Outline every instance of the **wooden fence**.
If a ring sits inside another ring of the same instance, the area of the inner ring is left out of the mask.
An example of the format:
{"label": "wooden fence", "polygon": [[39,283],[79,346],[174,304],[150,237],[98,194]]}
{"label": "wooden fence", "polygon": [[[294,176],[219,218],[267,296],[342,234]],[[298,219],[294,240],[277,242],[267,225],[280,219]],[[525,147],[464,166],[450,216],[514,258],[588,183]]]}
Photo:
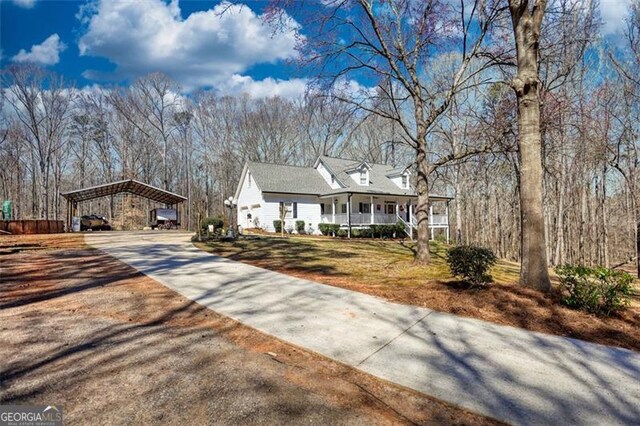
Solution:
{"label": "wooden fence", "polygon": [[45,234],[60,233],[64,232],[64,221],[60,220],[12,220],[10,221],[0,221],[0,233],[19,234]]}

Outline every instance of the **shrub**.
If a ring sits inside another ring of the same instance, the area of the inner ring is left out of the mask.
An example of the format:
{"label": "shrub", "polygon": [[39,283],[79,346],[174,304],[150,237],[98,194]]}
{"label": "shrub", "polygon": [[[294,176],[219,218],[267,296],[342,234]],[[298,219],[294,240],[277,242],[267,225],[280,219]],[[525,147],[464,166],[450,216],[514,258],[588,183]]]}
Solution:
{"label": "shrub", "polygon": [[374,237],[385,238],[398,238],[404,235],[404,226],[401,221],[395,224],[379,225],[371,225],[369,229],[370,236]]}
{"label": "shrub", "polygon": [[373,232],[371,228],[370,227],[367,227],[359,229],[360,233],[360,237],[366,238],[370,238],[373,237]]}
{"label": "shrub", "polygon": [[338,229],[336,232],[336,236],[340,237],[344,237],[343,238],[348,236],[347,230],[343,229]]}
{"label": "shrub", "polygon": [[404,224],[400,221],[398,221],[394,226],[394,233],[396,238],[399,238],[406,235],[404,230],[405,228]]}
{"label": "shrub", "polygon": [[318,225],[318,227],[321,233],[326,236],[327,235],[333,235],[335,236],[340,228],[340,225],[336,224],[330,224],[322,223]]}
{"label": "shrub", "polygon": [[281,220],[274,220],[273,223],[274,229],[276,233],[280,233],[282,230],[282,224]]}
{"label": "shrub", "polygon": [[497,258],[491,250],[480,247],[468,245],[461,245],[448,250],[447,258],[447,262],[453,274],[461,277],[472,285],[485,285],[491,282],[492,278],[488,271],[496,262]]}
{"label": "shrub", "polygon": [[564,294],[562,300],[567,306],[596,314],[607,315],[626,308],[630,302],[630,298],[633,293],[633,277],[626,272],[602,267],[591,268],[582,266],[564,265],[555,269],[560,279],[561,287]]}
{"label": "shrub", "polygon": [[299,234],[304,234],[305,232],[305,221],[301,220],[297,220],[295,223],[296,232]]}
{"label": "shrub", "polygon": [[207,233],[208,231],[208,227],[209,225],[213,225],[214,230],[214,234],[216,230],[220,229],[224,226],[224,222],[222,218],[218,217],[208,217],[204,219],[203,219],[201,223],[201,227],[203,232]]}

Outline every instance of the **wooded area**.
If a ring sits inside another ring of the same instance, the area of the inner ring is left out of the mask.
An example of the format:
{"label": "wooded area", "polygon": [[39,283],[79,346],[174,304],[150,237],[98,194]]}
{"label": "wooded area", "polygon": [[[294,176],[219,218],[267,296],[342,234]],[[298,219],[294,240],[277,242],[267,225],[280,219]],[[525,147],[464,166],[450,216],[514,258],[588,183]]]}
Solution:
{"label": "wooded area", "polygon": [[[420,173],[419,190],[454,195],[451,222],[458,241],[491,247],[499,257],[521,260],[521,193],[522,159],[518,144],[518,107],[512,81],[516,73],[514,31],[507,1],[463,2],[449,7],[450,2],[389,2],[399,7],[382,18],[366,15],[368,2],[362,1],[362,14],[350,11],[362,21],[351,21],[331,12],[313,19],[348,27],[370,42],[365,49],[355,37],[353,47],[321,31],[305,40],[306,48],[313,48],[318,57],[304,56],[307,65],[321,68],[306,95],[293,99],[218,96],[213,90],[185,93],[167,76],[157,73],[142,77],[128,87],[77,87],[51,71],[28,64],[11,65],[2,70],[2,110],[0,128],[0,199],[13,199],[16,219],[63,219],[61,191],[132,178],[187,196],[184,224],[192,228],[198,216],[224,215],[224,200],[233,194],[245,160],[310,166],[319,154],[397,165],[411,164]],[[540,32],[538,67],[540,108],[543,216],[547,258],[550,264],[577,263],[613,266],[637,259],[640,206],[639,100],[640,94],[640,5],[633,1],[622,38],[611,44],[602,35],[597,2],[550,0]],[[93,202],[82,214],[99,213],[126,227],[144,224],[148,202],[125,196]],[[421,28],[420,33],[399,31],[396,22],[405,22],[414,15],[424,18],[410,21]],[[355,85],[352,79],[366,72],[377,76],[374,86]],[[332,66],[336,46],[358,62],[341,62],[341,67]],[[123,217],[123,202],[132,216],[136,211],[139,217]],[[385,40],[393,42],[386,54],[380,48]],[[345,4],[335,1],[335,11]],[[379,39],[366,37],[377,32]]]}

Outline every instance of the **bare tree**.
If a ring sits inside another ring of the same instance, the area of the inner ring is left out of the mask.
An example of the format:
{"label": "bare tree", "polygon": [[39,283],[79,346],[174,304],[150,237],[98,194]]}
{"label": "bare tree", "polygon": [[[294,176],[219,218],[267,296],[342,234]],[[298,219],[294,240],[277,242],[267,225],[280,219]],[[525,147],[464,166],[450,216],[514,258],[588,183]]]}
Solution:
{"label": "bare tree", "polygon": [[41,194],[38,198],[38,217],[49,219],[51,214],[52,195],[51,186],[52,170],[56,157],[64,147],[65,141],[64,135],[68,124],[67,119],[70,113],[73,91],[67,88],[62,77],[31,64],[10,66],[2,74],[3,86],[9,92],[5,99],[12,107],[14,113],[24,130],[23,135],[33,155],[33,161],[38,173],[39,187],[34,185],[34,192]]}
{"label": "bare tree", "polygon": [[[336,1],[325,2],[324,8],[316,14],[308,26],[315,32],[302,47],[303,55],[315,69],[323,85],[337,88],[335,98],[397,123],[403,134],[403,141],[414,150],[414,162],[417,172],[416,186],[418,197],[416,211],[418,236],[416,263],[429,264],[429,177],[439,159],[430,158],[427,146],[427,139],[436,122],[449,106],[456,94],[465,89],[473,77],[490,65],[490,61],[484,61],[472,67],[472,60],[479,58],[488,30],[501,9],[497,3],[481,1],[461,2],[457,9],[449,2],[437,0],[416,1],[398,0],[379,2],[372,0]],[[354,90],[354,84],[347,78],[373,78],[378,84],[376,93],[369,90]],[[434,66],[452,42],[460,49],[453,60],[435,71]],[[275,4],[290,8],[295,6],[286,1]],[[273,22],[280,22],[276,13]]]}

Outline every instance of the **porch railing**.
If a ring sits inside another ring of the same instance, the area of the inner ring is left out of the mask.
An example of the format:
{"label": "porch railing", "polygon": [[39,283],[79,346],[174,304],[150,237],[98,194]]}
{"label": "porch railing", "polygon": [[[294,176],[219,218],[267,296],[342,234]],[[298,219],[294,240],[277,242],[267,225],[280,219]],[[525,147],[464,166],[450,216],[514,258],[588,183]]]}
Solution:
{"label": "porch railing", "polygon": [[[448,225],[448,216],[445,214],[434,214],[429,216],[429,225],[431,226],[435,226]],[[412,222],[414,226],[416,226],[418,222],[416,216],[412,214]]]}
{"label": "porch railing", "polygon": [[[363,225],[372,224],[372,214],[368,213],[351,213],[351,225]],[[393,214],[373,213],[373,224],[393,224],[397,222],[397,216]],[[333,220],[333,216],[330,214],[325,214],[321,216],[322,223],[334,223],[344,225],[348,224],[348,218],[347,214],[341,214],[335,214],[335,223]]]}
{"label": "porch railing", "polygon": [[[373,224],[396,224],[399,218],[406,222],[402,217],[395,214],[373,213]],[[348,215],[343,213],[335,214],[335,223],[332,214],[327,214],[321,215],[322,223],[333,223],[342,225],[346,225],[348,222]],[[369,213],[351,213],[351,224],[357,226],[370,224],[372,223],[371,219],[372,215]],[[430,216],[429,225],[432,226],[443,226],[448,225],[448,217],[444,214],[435,214]],[[417,223],[416,215],[412,215],[412,223],[415,227]]]}

